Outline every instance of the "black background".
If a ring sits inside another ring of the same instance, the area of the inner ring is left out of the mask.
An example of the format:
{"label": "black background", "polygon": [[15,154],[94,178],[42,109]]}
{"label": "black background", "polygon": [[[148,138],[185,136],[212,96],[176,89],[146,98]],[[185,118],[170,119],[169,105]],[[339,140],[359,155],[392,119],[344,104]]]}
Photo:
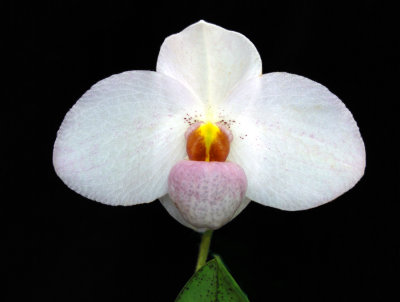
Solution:
{"label": "black background", "polygon": [[5,65],[12,62],[2,112],[4,151],[2,174],[3,210],[1,219],[6,222],[6,234],[2,245],[8,255],[3,260],[7,282],[7,301],[111,301],[172,301],[193,272],[200,236],[176,222],[157,201],[150,204],[127,207],[111,207],[88,200],[69,190],[55,174],[51,163],[52,149],[58,128],[66,112],[87,89],[96,82],[113,74],[136,69],[154,70],[160,45],[166,37],[201,19],[243,33],[255,44],[262,58],[264,72],[285,71],[302,75],[323,84],[340,97],[354,115],[366,144],[367,156],[366,174],[353,189],[329,204],[308,211],[286,212],[251,203],[241,215],[214,234],[211,250],[220,255],[239,284],[252,301],[356,301],[367,297],[377,301],[384,301],[399,283],[400,263],[398,185],[399,181],[398,118],[395,106],[399,99],[398,93],[398,32],[391,8],[374,1],[342,5],[334,1],[319,4],[300,1],[293,3],[270,1],[252,3],[248,1],[163,3],[130,1],[116,2],[52,1],[32,4],[13,2],[6,5],[7,40],[3,45],[12,52],[3,58]]}

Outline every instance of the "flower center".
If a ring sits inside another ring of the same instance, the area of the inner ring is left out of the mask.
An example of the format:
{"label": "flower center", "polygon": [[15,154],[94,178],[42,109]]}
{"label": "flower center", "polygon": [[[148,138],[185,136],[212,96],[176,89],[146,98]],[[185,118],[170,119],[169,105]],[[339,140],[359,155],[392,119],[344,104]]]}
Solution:
{"label": "flower center", "polygon": [[186,148],[188,156],[190,160],[199,161],[215,161],[224,162],[229,154],[230,139],[227,133],[218,126],[210,122],[206,122],[208,123],[203,123],[198,127],[187,135],[187,144]]}

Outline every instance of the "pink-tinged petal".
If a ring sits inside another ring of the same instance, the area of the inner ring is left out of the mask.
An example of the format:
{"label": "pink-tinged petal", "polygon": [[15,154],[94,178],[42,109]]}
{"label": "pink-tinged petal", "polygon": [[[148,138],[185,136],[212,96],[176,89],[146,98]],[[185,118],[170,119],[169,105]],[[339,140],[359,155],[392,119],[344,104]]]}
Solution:
{"label": "pink-tinged petal", "polygon": [[220,119],[231,120],[231,128],[234,138],[231,144],[231,150],[228,160],[235,162],[243,168],[247,176],[248,182],[247,197],[259,203],[284,210],[302,210],[318,206],[334,199],[353,187],[363,175],[365,167],[365,147],[356,123],[350,112],[341,101],[324,86],[301,76],[285,73],[270,73],[241,84],[232,93],[224,107],[219,110]]}
{"label": "pink-tinged petal", "polygon": [[262,66],[260,57],[254,45],[243,35],[203,21],[199,21],[183,30],[182,32],[170,36],[166,38],[160,49],[157,65],[157,71],[179,80],[192,90],[207,106],[217,105],[224,101],[235,85],[242,81],[261,75],[262,71]]}
{"label": "pink-tinged petal", "polygon": [[208,229],[204,228],[198,228],[192,225],[185,220],[172,200],[168,194],[167,194],[160,198],[159,199],[162,205],[173,218],[186,227],[190,228],[198,232],[202,233],[206,231]]}
{"label": "pink-tinged petal", "polygon": [[148,71],[131,71],[112,76],[97,83],[83,95],[67,114],[58,132],[53,154],[53,163],[58,176],[73,190],[86,197],[109,205],[129,205],[150,202],[166,194],[168,173],[175,164],[186,156],[186,143],[184,135],[188,125],[185,120],[188,115],[201,115],[202,105],[190,91],[177,81],[164,75]]}
{"label": "pink-tinged petal", "polygon": [[[198,232],[202,233],[208,230],[209,229],[204,227],[202,228],[198,228],[186,221],[175,204],[171,198],[168,194],[167,194],[160,198],[159,199],[161,203],[167,211],[173,218],[186,227],[190,228]],[[242,201],[237,209],[234,213],[231,219],[231,220],[238,216],[247,206],[250,202],[251,201],[249,198],[245,197],[243,201]]]}
{"label": "pink-tinged petal", "polygon": [[171,203],[167,204],[163,203],[169,213],[181,223],[196,230],[217,229],[227,223],[239,214],[249,202],[245,197],[247,185],[246,176],[242,168],[231,162],[210,162],[185,160],[176,164],[171,171],[169,176],[168,183],[169,186],[168,193],[179,214],[175,210],[171,210]]}

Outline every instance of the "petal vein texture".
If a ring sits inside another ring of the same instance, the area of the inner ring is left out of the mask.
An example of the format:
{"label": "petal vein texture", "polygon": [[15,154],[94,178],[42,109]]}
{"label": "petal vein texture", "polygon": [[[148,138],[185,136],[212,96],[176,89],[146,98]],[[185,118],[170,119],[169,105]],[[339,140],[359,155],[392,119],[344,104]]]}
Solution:
{"label": "petal vein texture", "polygon": [[231,152],[227,159],[240,165],[245,171],[248,181],[247,197],[259,203],[284,210],[302,210],[318,206],[334,199],[353,187],[363,174],[365,166],[365,148],[358,128],[350,112],[340,100],[325,87],[304,77],[286,73],[279,72],[267,74],[240,84],[232,93],[220,111],[220,117],[234,119],[231,129],[234,139],[231,145]]}
{"label": "petal vein texture", "polygon": [[88,198],[110,205],[130,205],[151,202],[167,193],[167,185],[168,173],[175,164],[186,156],[186,143],[184,134],[188,126],[184,119],[187,114],[201,116],[203,108],[200,101],[184,86],[172,78],[150,71],[130,71],[112,76],[99,82],[86,92],[67,114],[58,132],[53,154],[53,161],[57,174],[71,189]]}
{"label": "petal vein texture", "polygon": [[261,59],[254,45],[243,35],[203,21],[200,21],[188,27],[180,33],[171,36],[166,39],[161,47],[157,63],[157,72],[163,73],[176,79],[191,89],[203,102],[208,109],[223,102],[236,84],[242,81],[261,75],[262,71]]}

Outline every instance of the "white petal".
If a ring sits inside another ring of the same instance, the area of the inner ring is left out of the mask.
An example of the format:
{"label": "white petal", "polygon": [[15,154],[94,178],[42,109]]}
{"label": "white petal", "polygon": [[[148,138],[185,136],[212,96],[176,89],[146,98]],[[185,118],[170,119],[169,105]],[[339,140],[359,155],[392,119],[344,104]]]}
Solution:
{"label": "white petal", "polygon": [[90,90],[85,93],[67,114],[58,132],[54,148],[53,161],[57,174],[70,188],[86,197],[106,204],[117,205],[129,205],[150,202],[166,194],[168,174],[173,165],[186,156],[184,134],[187,128],[186,114],[194,115],[196,110],[201,115],[202,105],[193,94],[177,81],[164,75],[148,71],[131,71],[112,76],[95,84]]}
{"label": "white petal", "polygon": [[203,21],[200,21],[188,27],[178,34],[172,35],[166,38],[160,49],[157,65],[157,71],[173,77],[191,88],[206,105],[213,106],[225,101],[227,96],[238,82],[243,81],[261,75],[262,71],[261,59],[254,45],[243,35]]}
{"label": "white petal", "polygon": [[234,139],[231,144],[231,152],[228,159],[240,165],[245,171],[248,181],[247,197],[262,204],[285,210],[301,210],[311,208],[333,200],[354,186],[364,173],[365,163],[365,148],[357,126],[350,112],[340,100],[325,87],[304,77],[285,73],[270,73],[241,84],[232,94],[219,114],[221,118],[235,120],[230,124]]}
{"label": "white petal", "polygon": [[251,199],[250,199],[246,197],[245,197],[243,201],[240,205],[238,209],[236,211],[232,218],[232,220],[238,216],[248,205],[251,201]]}

